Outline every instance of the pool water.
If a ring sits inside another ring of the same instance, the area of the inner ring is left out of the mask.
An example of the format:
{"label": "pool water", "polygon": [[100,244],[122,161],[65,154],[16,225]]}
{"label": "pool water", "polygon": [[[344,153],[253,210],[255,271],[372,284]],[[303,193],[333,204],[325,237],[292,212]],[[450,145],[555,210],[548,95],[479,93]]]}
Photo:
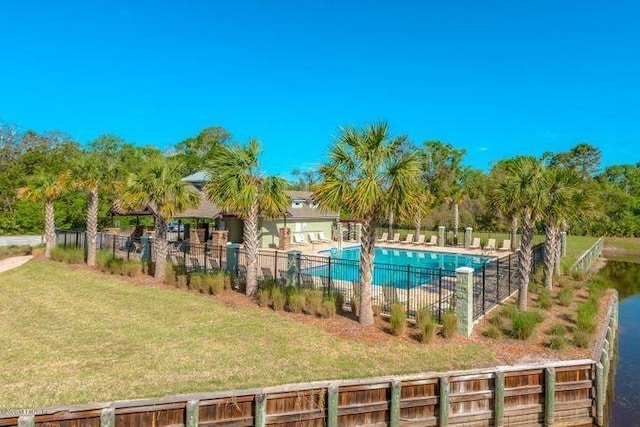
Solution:
{"label": "pool water", "polygon": [[[481,268],[486,262],[495,258],[495,257],[425,251],[407,250],[391,248],[375,247],[374,260],[375,264],[389,264],[405,266],[413,266],[421,268],[453,270],[459,267],[470,267],[476,269]],[[359,261],[360,253],[360,247],[347,248],[342,251],[325,251],[322,255],[328,255],[333,258]]]}
{"label": "pool water", "polygon": [[[442,277],[455,277],[455,269],[459,267],[471,267],[475,269],[481,268],[484,264],[495,257],[473,256],[459,254],[393,249],[379,247],[375,249],[373,285],[382,285],[405,289],[441,282]],[[331,257],[330,263],[306,269],[305,273],[318,277],[329,277],[333,280],[347,281],[354,282],[360,280],[359,265],[360,247],[356,247],[338,251],[334,250],[321,252],[322,255]]]}

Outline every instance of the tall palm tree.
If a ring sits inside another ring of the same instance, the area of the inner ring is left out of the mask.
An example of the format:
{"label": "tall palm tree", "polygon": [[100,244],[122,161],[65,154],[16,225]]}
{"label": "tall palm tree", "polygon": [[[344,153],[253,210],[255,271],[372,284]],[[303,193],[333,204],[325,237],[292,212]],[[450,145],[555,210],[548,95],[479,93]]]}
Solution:
{"label": "tall palm tree", "polygon": [[259,221],[260,217],[269,218],[281,217],[286,210],[290,202],[288,197],[285,193],[286,183],[284,179],[273,176],[265,176],[259,166],[260,146],[258,140],[252,139],[245,145],[234,144],[230,145],[221,145],[214,151],[208,164],[209,181],[204,190],[208,198],[221,209],[236,214],[244,221],[243,242],[247,261],[246,294],[251,296],[257,289]]}
{"label": "tall palm tree", "polygon": [[344,208],[361,221],[362,227],[360,267],[361,308],[359,321],[363,325],[371,325],[374,321],[371,300],[371,291],[373,275],[373,260],[375,245],[375,226],[390,212],[395,212],[399,215],[407,215],[410,206],[414,205],[418,188],[419,164],[414,154],[401,149],[406,138],[402,137],[391,139],[387,124],[378,122],[361,129],[349,127],[342,128],[341,132],[329,153],[330,160],[320,167],[321,182],[316,186],[315,197],[321,206],[338,211]]}
{"label": "tall palm tree", "polygon": [[540,220],[545,204],[545,183],[542,163],[533,157],[523,156],[515,158],[503,165],[500,171],[494,175],[490,183],[489,200],[491,205],[501,212],[507,212],[511,209],[518,213],[522,221],[523,230],[518,257],[518,276],[519,294],[518,299],[519,307],[523,310],[527,308],[528,286],[531,273],[533,258],[533,240],[536,223]]}
{"label": "tall palm tree", "polygon": [[197,207],[200,202],[200,197],[196,189],[182,180],[183,165],[177,159],[165,157],[161,155],[153,155],[144,163],[139,171],[129,175],[120,198],[117,203],[125,210],[142,209],[148,206],[152,208],[155,221],[155,237],[153,242],[155,257],[155,278],[163,280],[165,275],[165,267],[168,250],[167,231],[167,223],[181,212],[187,209]]}
{"label": "tall palm tree", "polygon": [[446,202],[450,204],[453,208],[454,218],[453,222],[454,238],[454,242],[456,245],[458,240],[459,218],[459,205],[463,202],[467,195],[466,189],[463,186],[456,183],[449,188],[448,194],[445,198]]}
{"label": "tall palm tree", "polygon": [[86,224],[87,234],[87,264],[90,266],[96,266],[96,244],[98,228],[99,192],[102,189],[112,188],[115,179],[114,172],[114,156],[102,156],[95,151],[86,153],[74,160],[68,174],[66,176],[69,185],[78,188],[87,192],[87,220]]}
{"label": "tall palm tree", "polygon": [[54,201],[62,195],[64,187],[59,176],[42,173],[35,176],[28,185],[19,189],[18,194],[19,198],[26,200],[44,204],[45,218],[45,257],[49,258],[51,254],[51,250],[55,245],[55,214]]}

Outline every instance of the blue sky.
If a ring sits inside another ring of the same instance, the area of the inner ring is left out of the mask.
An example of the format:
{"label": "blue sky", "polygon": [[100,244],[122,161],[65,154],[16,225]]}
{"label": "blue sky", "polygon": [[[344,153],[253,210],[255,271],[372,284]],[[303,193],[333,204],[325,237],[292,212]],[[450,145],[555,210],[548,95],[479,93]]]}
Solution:
{"label": "blue sky", "polygon": [[367,1],[149,1],[91,0],[86,2],[5,0],[0,3],[0,119],[25,129],[60,130],[85,143],[103,133],[114,133],[133,143],[167,148],[211,125],[225,126],[240,142],[256,136],[263,144],[263,167],[270,173],[285,174],[294,167],[307,168],[323,159],[339,127],[387,120],[395,135],[407,134],[415,144],[435,138],[467,150],[466,164],[487,170],[492,161],[516,155],[568,150],[578,142],[589,142],[602,150],[604,165],[640,162],[640,5],[632,1]]}

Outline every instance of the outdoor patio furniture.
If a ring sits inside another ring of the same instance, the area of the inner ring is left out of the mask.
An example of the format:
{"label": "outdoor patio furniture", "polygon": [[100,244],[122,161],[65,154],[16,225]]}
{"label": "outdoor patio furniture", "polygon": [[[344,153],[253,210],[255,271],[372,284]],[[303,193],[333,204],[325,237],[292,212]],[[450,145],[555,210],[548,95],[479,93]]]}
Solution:
{"label": "outdoor patio furniture", "polygon": [[198,258],[194,257],[190,257],[191,266],[193,270],[199,271],[201,270],[201,266]]}
{"label": "outdoor patio furniture", "polygon": [[413,244],[418,245],[423,245],[425,242],[426,237],[424,234],[420,234],[417,239],[417,240],[413,242]]}
{"label": "outdoor patio furniture", "polygon": [[438,238],[437,235],[431,235],[430,240],[426,242],[426,245],[429,246],[437,246],[438,242],[437,241]]}
{"label": "outdoor patio furniture", "polygon": [[275,279],[272,272],[270,268],[266,267],[262,267],[261,270],[263,279],[268,280],[275,280]]}
{"label": "outdoor patio furniture", "polygon": [[333,241],[331,240],[326,238],[324,232],[321,231],[317,233],[318,235],[318,240],[322,243],[330,243]]}
{"label": "outdoor patio furniture", "polygon": [[394,233],[393,238],[388,240],[388,243],[399,243],[400,241],[400,233]]}
{"label": "outdoor patio furniture", "polygon": [[293,236],[293,243],[299,245],[307,245],[310,243],[305,240],[304,235],[298,233],[294,233]]}
{"label": "outdoor patio furniture", "polygon": [[511,240],[509,239],[505,239],[503,242],[502,246],[497,250],[501,251],[507,251],[507,252],[511,250]]}
{"label": "outdoor patio furniture", "polygon": [[387,242],[388,238],[388,232],[383,232],[380,238],[377,239],[378,242]]}
{"label": "outdoor patio furniture", "polygon": [[481,240],[479,237],[475,237],[477,238],[474,238],[472,243],[469,247],[469,249],[480,249],[481,247]]}
{"label": "outdoor patio furniture", "polygon": [[496,239],[494,238],[490,238],[484,248],[484,250],[488,251],[492,251],[496,250]]}
{"label": "outdoor patio furniture", "polygon": [[414,234],[410,233],[406,236],[405,240],[400,242],[400,243],[405,244],[411,244],[413,242]]}

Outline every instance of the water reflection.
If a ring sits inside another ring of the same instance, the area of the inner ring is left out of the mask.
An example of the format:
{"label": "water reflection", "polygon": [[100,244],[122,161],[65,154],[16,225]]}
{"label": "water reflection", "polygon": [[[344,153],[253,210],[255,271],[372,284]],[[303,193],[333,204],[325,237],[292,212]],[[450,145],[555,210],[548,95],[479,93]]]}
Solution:
{"label": "water reflection", "polygon": [[607,264],[598,274],[607,279],[607,283],[612,287],[618,290],[620,300],[619,309],[619,326],[617,360],[617,365],[612,362],[615,378],[611,380],[614,390],[609,408],[609,426],[629,426],[640,425],[640,372],[637,368],[640,364],[640,328],[636,325],[640,324],[640,260],[636,262],[614,261],[609,260]]}

